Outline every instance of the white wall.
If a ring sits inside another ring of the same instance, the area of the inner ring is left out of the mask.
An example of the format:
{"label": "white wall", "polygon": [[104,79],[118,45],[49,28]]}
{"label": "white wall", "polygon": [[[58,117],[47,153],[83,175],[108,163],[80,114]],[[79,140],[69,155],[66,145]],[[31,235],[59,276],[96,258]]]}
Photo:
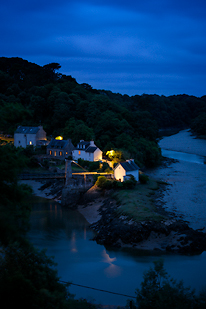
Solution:
{"label": "white wall", "polygon": [[131,175],[133,175],[137,182],[138,180],[139,182],[139,170],[134,170],[136,171],[131,171],[126,174]]}
{"label": "white wall", "polygon": [[124,181],[124,177],[126,174],[126,173],[122,166],[119,164],[114,170],[114,178],[117,180],[121,180],[122,183]]}
{"label": "white wall", "polygon": [[102,159],[102,151],[98,148],[97,148],[94,153],[89,153],[84,151],[86,150],[81,149],[77,149],[73,150],[72,155],[73,155],[73,159],[76,161],[80,158],[84,160],[93,162],[94,161],[98,161]]}
{"label": "white wall", "polygon": [[102,160],[102,151],[98,148],[97,148],[94,153],[94,159],[92,160],[97,161]]}
{"label": "white wall", "polygon": [[17,147],[21,147],[26,148],[27,145],[31,145],[36,146],[36,135],[34,134],[25,134],[15,133],[14,136],[14,146]]}

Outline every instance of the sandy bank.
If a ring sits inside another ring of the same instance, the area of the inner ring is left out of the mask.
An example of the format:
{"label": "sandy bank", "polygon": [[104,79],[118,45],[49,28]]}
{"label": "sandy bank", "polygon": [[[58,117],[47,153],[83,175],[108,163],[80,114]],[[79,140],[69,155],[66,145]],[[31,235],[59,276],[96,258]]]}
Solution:
{"label": "sandy bank", "polygon": [[89,203],[91,204],[85,206],[81,205],[78,206],[78,211],[84,216],[87,221],[91,224],[95,223],[101,219],[101,214],[99,212],[100,207],[103,205],[103,201],[102,199],[98,199],[94,201],[96,202]]}
{"label": "sandy bank", "polygon": [[171,150],[175,151],[182,152],[199,155],[202,156],[206,156],[206,150],[205,152],[206,146],[206,140],[197,139],[193,136],[189,130],[184,130],[174,135],[165,137],[161,140],[160,139],[159,145],[160,147],[167,150]]}
{"label": "sandy bank", "polygon": [[23,183],[28,185],[32,187],[33,191],[33,194],[39,197],[50,199],[52,199],[58,202],[60,202],[60,200],[56,197],[56,193],[51,194],[51,186],[42,190],[41,189],[42,187],[45,183],[45,181],[27,180],[21,180],[20,179],[19,184]]}

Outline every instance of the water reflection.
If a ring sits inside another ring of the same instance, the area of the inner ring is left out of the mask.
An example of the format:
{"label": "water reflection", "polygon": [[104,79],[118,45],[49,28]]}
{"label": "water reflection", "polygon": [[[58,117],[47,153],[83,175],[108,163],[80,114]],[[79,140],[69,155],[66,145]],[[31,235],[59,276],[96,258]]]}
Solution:
{"label": "water reflection", "polygon": [[109,268],[108,266],[104,271],[107,276],[108,277],[112,278],[117,277],[121,275],[121,267],[120,267],[112,263],[118,259],[116,257],[112,258],[109,255],[106,251],[105,248],[102,252],[103,260],[101,260],[105,263],[108,263],[109,264]]}
{"label": "water reflection", "polygon": [[77,253],[76,252],[78,251],[76,245],[76,234],[74,230],[71,237],[71,252]]}
{"label": "water reflection", "polygon": [[[58,274],[62,280],[106,290],[131,295],[135,295],[135,289],[139,287],[142,280],[144,271],[147,270],[158,257],[151,254],[149,255],[129,250],[111,250],[90,240],[95,235],[89,227],[88,223],[81,214],[76,211],[64,209],[57,203],[41,199],[33,201],[31,220],[31,229],[28,235],[33,244],[40,249],[47,248],[47,255],[55,257],[55,261],[58,265]],[[164,255],[165,265],[166,269],[171,276],[178,280],[183,279],[186,285],[190,285],[199,290],[205,282],[206,274],[206,253],[199,256],[190,257],[169,255]],[[76,294],[76,298],[95,298],[97,303],[116,305],[126,305],[126,298],[73,286],[71,286],[70,292]]]}

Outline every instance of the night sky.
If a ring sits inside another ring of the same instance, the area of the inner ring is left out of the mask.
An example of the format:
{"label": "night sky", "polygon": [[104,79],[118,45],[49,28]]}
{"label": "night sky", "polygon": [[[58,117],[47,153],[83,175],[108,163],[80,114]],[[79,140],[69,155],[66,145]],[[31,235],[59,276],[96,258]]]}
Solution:
{"label": "night sky", "polygon": [[75,0],[5,0],[0,3],[0,22],[1,26],[0,39],[0,56],[9,57],[19,57],[42,66],[52,62],[60,63],[61,68],[58,72],[74,77],[78,83],[89,83],[93,88],[109,90],[123,94],[133,95],[146,93],[163,95],[184,94],[199,96],[206,95],[206,0],[88,0],[83,1]]}

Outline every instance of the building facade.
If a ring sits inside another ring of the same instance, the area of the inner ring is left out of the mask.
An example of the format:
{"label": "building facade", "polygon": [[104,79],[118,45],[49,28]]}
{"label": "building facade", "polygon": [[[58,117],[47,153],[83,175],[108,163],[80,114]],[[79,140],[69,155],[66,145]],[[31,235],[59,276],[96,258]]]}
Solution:
{"label": "building facade", "polygon": [[48,145],[47,148],[47,155],[48,155],[52,158],[64,159],[72,155],[72,152],[74,148],[73,143],[72,145],[71,139],[65,140],[60,140],[52,139]]}
{"label": "building facade", "polygon": [[77,146],[72,152],[73,159],[76,161],[80,158],[87,161],[101,161],[102,159],[102,152],[94,143],[94,141],[88,141],[80,140],[80,141],[77,145]]}
{"label": "building facade", "polygon": [[131,159],[124,162],[118,163],[114,170],[114,178],[122,182],[126,180],[130,175],[133,175],[137,182],[138,180],[139,182],[139,168],[135,163],[133,159]]}
{"label": "building facade", "polygon": [[35,127],[19,126],[15,132],[14,135],[14,146],[17,147],[21,147],[25,148],[30,145],[37,146],[42,145],[46,145],[47,143],[46,132],[44,131],[42,126]]}

